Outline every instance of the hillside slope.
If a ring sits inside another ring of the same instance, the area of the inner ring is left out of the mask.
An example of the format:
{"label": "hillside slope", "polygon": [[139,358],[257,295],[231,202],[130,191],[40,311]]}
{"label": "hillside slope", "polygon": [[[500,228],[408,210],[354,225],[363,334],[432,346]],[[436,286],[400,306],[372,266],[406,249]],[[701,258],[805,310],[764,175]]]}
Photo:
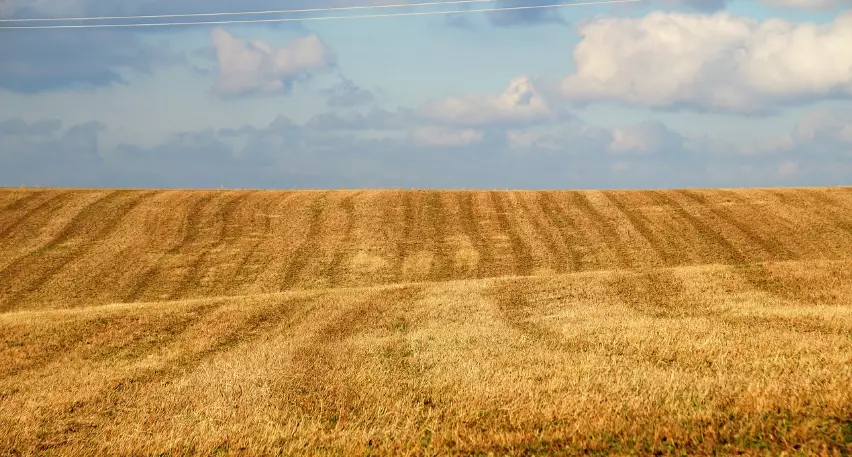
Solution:
{"label": "hillside slope", "polygon": [[0,455],[104,456],[273,455],[849,455],[852,445],[852,188],[807,189],[545,192],[433,191],[292,191],[0,190]]}
{"label": "hillside slope", "polygon": [[[543,277],[503,278],[286,292],[277,294],[0,313],[0,455],[186,456],[191,455],[520,455],[849,455],[852,444],[852,261],[795,261],[739,267],[721,265],[575,273]],[[742,280],[755,271],[770,279],[766,282]]]}
{"label": "hillside slope", "polygon": [[770,261],[845,259],[852,257],[852,188],[813,189],[685,190],[665,191],[297,191],[0,190],[0,311],[252,294],[290,290],[511,276],[543,275],[587,271],[716,264],[745,264]]}

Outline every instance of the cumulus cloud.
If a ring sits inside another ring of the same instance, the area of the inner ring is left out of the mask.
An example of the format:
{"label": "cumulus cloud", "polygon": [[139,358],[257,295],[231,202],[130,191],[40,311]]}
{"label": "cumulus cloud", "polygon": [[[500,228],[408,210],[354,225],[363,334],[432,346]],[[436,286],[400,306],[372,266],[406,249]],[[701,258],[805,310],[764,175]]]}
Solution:
{"label": "cumulus cloud", "polygon": [[417,145],[429,147],[455,147],[466,146],[481,142],[484,137],[483,132],[472,129],[453,129],[437,126],[419,126],[412,129],[410,133],[410,137]]}
{"label": "cumulus cloud", "polygon": [[334,64],[334,56],[315,34],[297,38],[287,45],[276,48],[261,40],[247,40],[234,36],[222,29],[216,28],[211,34],[219,66],[219,72],[216,90],[223,95],[263,94],[284,92],[288,90],[293,82],[310,77],[313,73],[329,67]]}
{"label": "cumulus cloud", "polygon": [[582,103],[612,101],[655,108],[691,108],[726,112],[757,113],[772,109],[784,104],[801,103],[852,95],[852,16],[852,12],[843,13],[827,24],[793,23],[777,19],[760,22],[723,12],[709,15],[655,12],[641,18],[604,17],[589,21],[580,27],[581,41],[573,51],[577,70],[563,80],[561,90],[567,98]]}
{"label": "cumulus cloud", "polygon": [[518,76],[510,81],[507,88],[501,95],[474,95],[429,101],[419,108],[418,113],[422,116],[433,121],[457,125],[470,126],[531,124],[560,118],[560,111],[554,108],[535,86],[530,77],[526,76]]}

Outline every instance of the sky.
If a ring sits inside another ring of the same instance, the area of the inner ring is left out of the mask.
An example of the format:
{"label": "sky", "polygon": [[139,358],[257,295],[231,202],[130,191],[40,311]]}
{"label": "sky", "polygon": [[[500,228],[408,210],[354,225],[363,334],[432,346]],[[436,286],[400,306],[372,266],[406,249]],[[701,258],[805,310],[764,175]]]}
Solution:
{"label": "sky", "polygon": [[[311,188],[619,189],[852,185],[852,0],[647,0],[635,3],[419,16],[139,28],[5,29],[1,27],[61,24],[57,22],[14,22],[9,19],[211,13],[400,4],[399,0],[0,0],[0,89],[0,187],[231,188],[272,189]],[[317,17],[420,11],[441,11],[566,3],[573,0],[497,0],[491,3],[283,15],[207,17],[202,20]],[[201,18],[106,20],[97,23],[197,21]]]}

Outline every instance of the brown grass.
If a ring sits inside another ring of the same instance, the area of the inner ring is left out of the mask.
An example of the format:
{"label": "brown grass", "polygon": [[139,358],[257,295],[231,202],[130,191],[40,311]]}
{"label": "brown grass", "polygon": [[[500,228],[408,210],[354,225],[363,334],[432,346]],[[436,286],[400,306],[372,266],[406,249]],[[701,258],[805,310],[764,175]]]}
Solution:
{"label": "brown grass", "polygon": [[580,454],[733,455],[848,455],[852,450],[852,194],[850,188],[547,192],[449,191],[249,191],[1,190],[0,204],[0,455],[569,455]]}

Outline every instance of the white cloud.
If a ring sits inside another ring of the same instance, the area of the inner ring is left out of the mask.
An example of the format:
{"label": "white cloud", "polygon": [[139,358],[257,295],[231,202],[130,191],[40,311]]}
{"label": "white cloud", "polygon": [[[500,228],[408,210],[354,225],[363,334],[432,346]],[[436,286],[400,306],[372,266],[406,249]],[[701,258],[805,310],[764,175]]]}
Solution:
{"label": "white cloud", "polygon": [[562,92],[567,98],[581,102],[615,101],[656,108],[693,107],[710,110],[737,112],[756,112],[773,108],[780,104],[813,101],[852,93],[852,11],[842,14],[829,24],[793,23],[777,19],[760,22],[723,12],[709,15],[655,12],[641,18],[603,17],[586,23],[580,27],[581,41],[574,49],[576,72],[563,79]]}
{"label": "white cloud", "polygon": [[436,126],[419,126],[414,128],[410,132],[410,137],[418,146],[437,147],[451,147],[468,146],[482,141],[484,137],[483,132],[471,129],[452,129]]}
{"label": "white cloud", "polygon": [[419,114],[429,119],[455,125],[478,126],[501,124],[529,124],[557,118],[557,111],[552,108],[544,96],[538,91],[530,77],[522,75],[512,79],[503,93],[498,95],[473,95],[462,97],[455,97],[437,101],[429,101],[419,108]]}
{"label": "white cloud", "polygon": [[315,34],[298,38],[289,44],[279,48],[274,48],[266,42],[258,40],[249,41],[234,36],[222,29],[214,29],[211,34],[219,64],[219,77],[216,88],[219,93],[226,95],[235,95],[251,93],[274,93],[286,91],[290,83],[330,66],[334,60],[334,56]]}

